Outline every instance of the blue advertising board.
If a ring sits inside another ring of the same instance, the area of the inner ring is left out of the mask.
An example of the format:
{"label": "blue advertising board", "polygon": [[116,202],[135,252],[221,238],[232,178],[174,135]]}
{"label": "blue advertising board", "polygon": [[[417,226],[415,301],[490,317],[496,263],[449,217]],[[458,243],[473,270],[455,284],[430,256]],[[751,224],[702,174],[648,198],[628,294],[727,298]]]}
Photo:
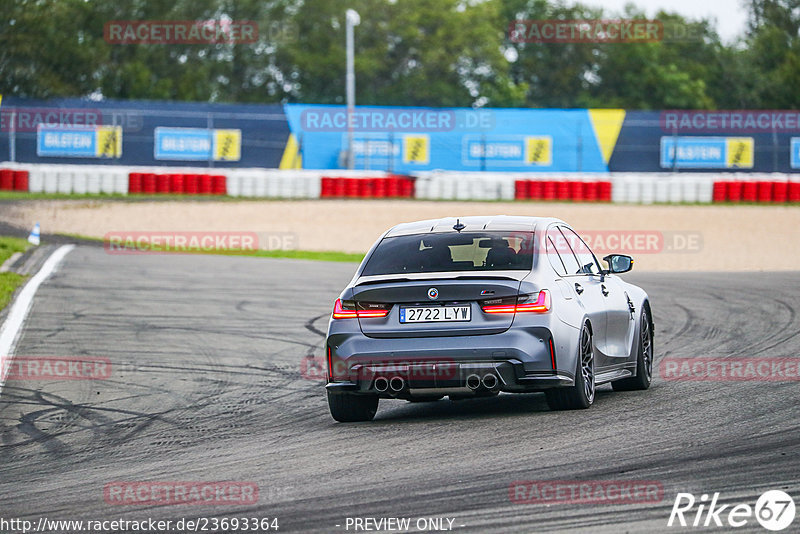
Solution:
{"label": "blue advertising board", "polygon": [[796,137],[792,137],[790,143],[790,165],[792,169],[796,169],[800,168],[800,138]]}
{"label": "blue advertising board", "polygon": [[754,148],[753,138],[749,137],[672,136],[661,137],[660,164],[661,168],[696,169],[753,168]]}
{"label": "blue advertising board", "polygon": [[[4,95],[0,112],[0,158],[25,163],[76,164],[105,159],[123,165],[184,166],[188,161],[181,159],[155,159],[155,128],[184,128],[202,130],[214,129],[213,157],[190,160],[193,165],[222,168],[243,167],[278,168],[285,151],[290,132],[282,104],[231,104],[160,101],[67,99],[35,100]],[[40,125],[48,133],[53,133],[53,129],[62,132],[40,139],[38,133]],[[93,127],[98,129],[94,135],[90,132]]]}
{"label": "blue advertising board", "polygon": [[43,126],[37,130],[37,155],[48,157],[96,157],[97,149],[97,133],[95,127],[79,127],[75,126],[63,127]]}
{"label": "blue advertising board", "polygon": [[171,128],[157,127],[155,131],[155,149],[154,156],[156,160],[173,160],[206,161],[212,159],[213,130],[194,128]]}
{"label": "blue advertising board", "polygon": [[39,124],[37,128],[36,145],[37,156],[42,157],[97,158],[119,158],[122,154],[122,128],[113,126],[101,126],[71,125],[73,126]]}
{"label": "blue advertising board", "polygon": [[304,169],[342,168],[348,140],[348,128],[353,131],[355,167],[407,172],[441,169],[479,171],[561,171],[608,172],[606,150],[610,153],[617,133],[607,140],[601,135],[588,110],[429,108],[378,106],[356,107],[352,120],[348,121],[345,106],[286,104],[285,108],[291,130],[299,143]]}
{"label": "blue advertising board", "polygon": [[[374,168],[377,166],[387,168],[392,168],[397,165],[400,156],[401,140],[387,133],[381,132],[368,132],[354,135],[353,140],[354,155],[355,165],[361,168]],[[341,146],[346,146],[347,142],[347,138],[345,133],[341,142]]]}
{"label": "blue advertising board", "polygon": [[509,136],[505,138],[492,137],[488,139],[484,136],[468,135],[463,138],[462,160],[465,165],[480,165],[489,162],[496,164],[524,164],[525,158],[525,145],[524,138],[520,136]]}
{"label": "blue advertising board", "polygon": [[241,131],[237,129],[224,129],[177,128],[157,127],[154,133],[154,156],[156,160],[213,161],[238,161],[241,156]]}

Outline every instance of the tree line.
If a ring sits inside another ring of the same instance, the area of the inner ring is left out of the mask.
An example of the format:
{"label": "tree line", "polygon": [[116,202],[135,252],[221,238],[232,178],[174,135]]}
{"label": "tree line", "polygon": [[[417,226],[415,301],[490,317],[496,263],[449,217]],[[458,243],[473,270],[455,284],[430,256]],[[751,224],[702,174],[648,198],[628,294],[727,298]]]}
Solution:
{"label": "tree line", "polygon": [[[641,42],[525,42],[510,35],[512,20],[564,20],[647,19],[643,11],[630,4],[622,14],[573,3],[533,0],[354,0],[344,3],[332,0],[3,0],[3,18],[0,22],[0,94],[34,98],[77,97],[254,103],[297,102],[338,104],[344,101],[345,63],[345,8],[358,10],[362,22],[356,29],[357,103],[381,105],[663,109],[793,109],[800,103],[800,0],[740,0],[749,17],[746,30],[733,42],[722,42],[712,21],[688,19],[675,13],[659,12],[654,18],[668,30],[660,40]],[[117,44],[108,38],[107,27],[111,21],[181,21],[250,21],[256,24],[257,38],[238,43]]]}

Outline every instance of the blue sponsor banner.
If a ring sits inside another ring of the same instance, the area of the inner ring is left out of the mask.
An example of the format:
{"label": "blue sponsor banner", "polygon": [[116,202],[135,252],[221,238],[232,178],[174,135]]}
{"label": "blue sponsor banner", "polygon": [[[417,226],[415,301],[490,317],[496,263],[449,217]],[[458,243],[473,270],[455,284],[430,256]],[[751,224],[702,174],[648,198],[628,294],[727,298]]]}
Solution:
{"label": "blue sponsor banner", "polygon": [[44,157],[87,157],[92,158],[97,157],[97,129],[93,127],[70,126],[64,127],[55,126],[39,125],[37,132],[37,156]]}
{"label": "blue sponsor banner", "polygon": [[485,163],[505,164],[510,163],[521,165],[525,163],[525,143],[523,137],[500,138],[492,137],[473,136],[464,136],[464,145],[463,160],[465,165],[479,165]]}
{"label": "blue sponsor banner", "polygon": [[183,160],[196,161],[212,159],[213,149],[213,130],[194,128],[166,128],[160,127],[155,129],[155,152],[154,156],[156,160]]}
{"label": "blue sponsor banner", "polygon": [[[221,168],[248,167],[277,168],[286,149],[289,130],[283,104],[237,104],[195,103],[168,101],[144,101],[67,99],[33,100],[4,95],[0,117],[0,158],[10,158],[13,144],[15,160],[24,163],[80,163],[84,153],[91,159],[111,158],[124,165],[185,166],[186,160],[155,160],[155,128],[183,128],[207,130],[211,121],[216,141],[213,166]],[[40,147],[36,128],[41,124],[58,128],[81,126],[97,127],[97,145],[93,154],[82,140],[63,138],[56,143],[52,138],[46,149],[47,156],[36,154]],[[59,145],[66,145],[72,155],[76,153],[76,144],[81,148],[81,156],[53,156]],[[209,166],[211,161],[205,158],[193,161],[193,165]],[[116,127],[120,127],[123,135],[116,135],[117,147],[111,138]],[[124,136],[124,153],[119,147]]]}
{"label": "blue sponsor banner", "polygon": [[[370,106],[356,108],[356,118],[353,123],[355,167],[406,172],[442,169],[450,170],[596,172],[608,172],[588,110],[565,110],[529,109],[411,108]],[[343,154],[347,149],[347,122],[338,117],[346,117],[344,106],[285,104],[290,128],[301,146],[303,167],[309,169],[334,169],[343,167]],[[329,113],[332,120],[322,120]]]}
{"label": "blue sponsor banner", "polygon": [[726,168],[726,137],[661,137],[661,149],[660,164],[662,168]]}
{"label": "blue sponsor banner", "polygon": [[[376,166],[387,168],[394,168],[400,163],[400,151],[402,144],[402,137],[387,133],[377,132],[375,133],[366,133],[354,135],[353,139],[354,161],[357,168],[376,168]],[[345,134],[342,139],[342,147],[347,147],[347,137]]]}
{"label": "blue sponsor banner", "polygon": [[662,137],[660,164],[662,168],[706,169],[727,168],[745,169],[754,167],[754,138],[747,137]]}
{"label": "blue sponsor banner", "polygon": [[800,137],[792,137],[790,143],[790,166],[792,169],[796,169],[800,168]]}

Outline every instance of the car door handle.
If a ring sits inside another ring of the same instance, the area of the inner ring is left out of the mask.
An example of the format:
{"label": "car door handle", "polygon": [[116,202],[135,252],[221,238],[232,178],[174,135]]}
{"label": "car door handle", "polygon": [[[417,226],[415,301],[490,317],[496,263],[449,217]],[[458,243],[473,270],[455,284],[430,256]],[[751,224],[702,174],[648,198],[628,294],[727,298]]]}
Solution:
{"label": "car door handle", "polygon": [[601,291],[604,296],[608,296],[609,295],[609,291],[604,284],[601,284]]}
{"label": "car door handle", "polygon": [[574,285],[576,293],[579,295],[584,291],[583,287],[578,283],[574,283],[576,284]]}

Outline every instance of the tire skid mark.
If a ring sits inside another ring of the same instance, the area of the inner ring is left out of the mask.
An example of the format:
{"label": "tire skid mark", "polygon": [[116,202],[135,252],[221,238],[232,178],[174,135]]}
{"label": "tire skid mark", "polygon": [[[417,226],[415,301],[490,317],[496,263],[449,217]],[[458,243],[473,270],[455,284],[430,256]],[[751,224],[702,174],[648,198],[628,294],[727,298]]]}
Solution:
{"label": "tire skid mark", "polygon": [[310,319],[305,323],[304,327],[308,330],[317,335],[324,338],[327,334],[326,332],[319,329],[314,326],[315,322],[325,317],[329,316],[328,312],[314,317]]}
{"label": "tire skid mark", "polygon": [[[99,402],[76,402],[85,393],[60,386],[76,405],[132,412],[100,411],[110,422],[80,420],[54,437],[75,454],[58,457],[13,427],[13,436],[28,444],[8,448],[10,480],[32,475],[40,481],[55,479],[76,483],[89,471],[72,467],[91,466],[91,488],[122,474],[155,473],[173,476],[189,472],[199,477],[256,480],[263,488],[295,486],[294,495],[270,501],[266,490],[260,503],[239,510],[250,516],[280,515],[282,531],[322,530],[346,516],[454,516],[471,531],[491,532],[590,529],[603,522],[611,530],[662,531],[673,492],[718,488],[728,492],[796,482],[800,467],[794,453],[798,437],[796,384],[720,384],[656,381],[650,392],[614,393],[599,391],[596,406],[580,413],[549,413],[541,395],[501,396],[490,400],[415,404],[383,402],[375,422],[368,425],[338,425],[328,415],[322,382],[303,378],[299,363],[321,344],[323,312],[347,273],[325,266],[274,262],[269,283],[261,279],[262,268],[251,269],[234,258],[206,260],[210,271],[192,270],[179,282],[180,259],[156,258],[118,263],[121,273],[130,278],[137,261],[161,267],[142,270],[152,283],[133,282],[142,292],[125,292],[124,306],[102,297],[122,295],[114,281],[91,290],[69,332],[41,341],[54,321],[26,334],[28,344],[44,354],[68,336],[74,350],[97,346],[103,335],[121,339],[111,344],[113,362],[130,365],[130,371],[103,383]],[[656,361],[666,353],[726,353],[759,343],[794,355],[800,353],[794,312],[768,300],[751,310],[742,306],[762,293],[791,303],[798,290],[780,291],[782,279],[693,275],[643,275],[640,283],[650,294],[656,320]],[[508,487],[512,480],[597,478],[662,480],[670,495],[657,505],[617,506],[519,506],[508,502]],[[80,491],[68,496],[54,488],[18,493],[8,509],[111,515],[106,506],[84,504],[98,496]],[[0,411],[1,416],[51,408],[29,397]],[[273,303],[286,303],[284,288],[292,288],[296,298],[283,315],[264,319],[263,310]],[[114,310],[153,310],[160,319],[148,320],[124,313],[109,318],[102,312],[110,306]],[[81,298],[82,284],[64,294],[53,291],[52,304]],[[242,274],[231,285],[215,269],[229,265]],[[102,252],[87,258],[86,267],[111,264]],[[153,511],[167,518],[183,512],[165,508]],[[511,470],[487,468],[500,457]],[[299,304],[324,300],[309,313]],[[358,480],[360,484],[344,487],[335,480]],[[35,426],[53,415],[32,416]],[[59,314],[50,306],[40,317]],[[0,492],[14,482],[0,482]]]}

